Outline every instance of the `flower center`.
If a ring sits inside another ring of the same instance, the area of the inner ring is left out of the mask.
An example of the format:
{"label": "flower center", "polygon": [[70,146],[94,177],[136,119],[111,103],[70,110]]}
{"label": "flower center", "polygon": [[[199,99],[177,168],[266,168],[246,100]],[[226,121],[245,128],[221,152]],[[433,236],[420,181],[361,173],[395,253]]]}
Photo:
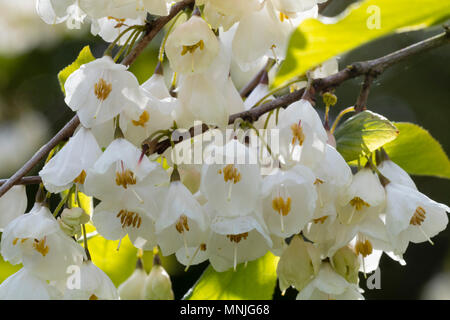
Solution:
{"label": "flower center", "polygon": [[86,174],[85,170],[82,170],[82,171],[77,178],[75,178],[73,182],[75,183],[84,184],[86,176]]}
{"label": "flower center", "polygon": [[232,242],[236,243],[236,244],[240,242],[242,239],[246,240],[248,236],[248,232],[245,233],[233,235],[227,235],[226,237]]}
{"label": "flower center", "polygon": [[123,26],[126,26],[125,21],[127,20],[124,18],[117,18],[110,16],[108,16],[109,21],[110,20],[114,20],[118,23],[113,27],[115,28],[119,28]]}
{"label": "flower center", "polygon": [[410,221],[410,224],[415,226],[419,226],[422,224],[426,217],[426,212],[421,206],[417,207],[413,216]]}
{"label": "flower center", "polygon": [[241,175],[237,169],[237,168],[234,167],[233,164],[229,164],[222,169],[224,170],[219,170],[218,173],[221,174],[223,173],[225,182],[231,181],[235,184],[241,180]]}
{"label": "flower center", "polygon": [[103,78],[100,78],[98,82],[94,85],[94,92],[96,96],[99,100],[103,101],[107,99],[109,95],[112,90],[112,85],[111,83],[107,83]]}
{"label": "flower center", "polygon": [[191,45],[183,45],[181,55],[183,56],[189,53],[193,54],[197,49],[198,48],[201,50],[205,49],[204,48],[204,44],[203,40],[201,40],[196,43],[197,44]]}
{"label": "flower center", "polygon": [[119,186],[123,186],[123,188],[127,189],[127,186],[130,185],[135,185],[136,183],[136,179],[135,174],[129,169],[127,169],[120,172],[116,172],[116,178],[115,180],[117,185]]}
{"label": "flower center", "polygon": [[355,245],[355,252],[358,256],[359,255],[361,254],[364,258],[370,255],[373,251],[373,247],[370,241],[366,239],[367,240],[358,240]]}
{"label": "flower center", "polygon": [[120,220],[122,225],[122,228],[129,227],[131,226],[136,228],[140,228],[142,221],[142,220],[139,214],[135,212],[125,210],[121,210],[117,215],[116,217],[121,219]]}
{"label": "flower center", "polygon": [[47,244],[46,246],[46,238],[45,236],[42,240],[34,239],[33,246],[34,249],[45,257],[49,251],[49,248]]}
{"label": "flower center", "polygon": [[287,216],[291,210],[291,198],[289,197],[288,196],[286,201],[280,196],[275,198],[272,201],[272,206],[274,210],[278,212],[278,214],[282,215],[283,216]]}
{"label": "flower center", "polygon": [[293,136],[292,141],[292,145],[295,145],[297,141],[298,143],[299,144],[297,145],[302,146],[305,139],[305,136],[302,129],[301,124],[301,119],[298,124],[292,124],[290,128],[291,128],[292,134]]}
{"label": "flower center", "polygon": [[205,243],[202,243],[200,246],[200,250],[202,251],[206,251],[207,247]]}
{"label": "flower center", "polygon": [[323,223],[327,220],[328,216],[322,216],[322,217],[315,219],[312,220],[314,224],[319,224],[317,223],[323,224],[325,224]]}
{"label": "flower center", "polygon": [[189,228],[187,216],[183,214],[183,215],[180,216],[175,226],[176,230],[181,234],[185,232],[183,231],[189,231]]}
{"label": "flower center", "polygon": [[139,126],[144,127],[147,122],[149,121],[150,117],[149,113],[146,110],[140,115],[139,120],[132,120],[133,125],[135,126]]}
{"label": "flower center", "polygon": [[370,207],[370,204],[369,204],[359,197],[355,197],[351,200],[350,201],[350,205],[354,207],[355,209],[359,211],[362,210],[363,206]]}

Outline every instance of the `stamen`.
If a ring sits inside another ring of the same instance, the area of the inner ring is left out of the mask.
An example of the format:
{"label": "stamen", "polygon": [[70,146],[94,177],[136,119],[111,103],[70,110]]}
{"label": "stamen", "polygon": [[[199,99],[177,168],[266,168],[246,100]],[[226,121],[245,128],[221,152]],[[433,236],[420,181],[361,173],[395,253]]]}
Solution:
{"label": "stamen", "polygon": [[205,49],[204,48],[204,44],[203,40],[201,40],[196,43],[197,44],[191,45],[184,45],[182,46],[182,50],[181,55],[183,56],[189,53],[193,54],[197,49],[198,48],[201,50]]}
{"label": "stamen", "polygon": [[237,261],[237,243],[235,243],[234,246],[234,271],[236,271]]}
{"label": "stamen", "polygon": [[132,124],[135,126],[138,126],[145,127],[146,123],[149,121],[150,117],[149,113],[148,113],[145,109],[141,115],[140,114],[139,120],[132,120]]}
{"label": "stamen", "polygon": [[245,233],[233,235],[226,235],[227,238],[232,242],[239,243],[242,239],[246,240],[248,236],[248,232]]}
{"label": "stamen", "polygon": [[419,226],[422,224],[426,217],[426,211],[420,206],[416,208],[416,209],[413,216],[410,221],[410,224],[415,226]]}
{"label": "stamen", "polygon": [[182,214],[179,218],[176,224],[175,225],[176,230],[181,234],[185,232],[190,230],[189,228],[188,219],[186,215]]}
{"label": "stamen", "polygon": [[296,123],[291,125],[291,129],[293,137],[291,142],[293,146],[295,145],[298,140],[298,145],[301,146],[303,145],[305,138],[305,136],[303,130],[301,126],[301,119],[297,125]]}
{"label": "stamen", "polygon": [[73,182],[75,183],[84,184],[86,177],[86,171],[84,170],[82,170],[80,174],[75,178]]}
{"label": "stamen", "polygon": [[136,179],[135,175],[132,171],[128,169],[125,170],[121,169],[124,171],[120,172],[116,172],[116,178],[115,180],[117,185],[120,186],[121,186],[126,189],[128,185],[135,185],[136,183]]}
{"label": "stamen", "polygon": [[325,224],[323,223],[327,220],[328,216],[322,216],[322,217],[315,219],[312,220],[314,224],[319,224],[317,223]]}
{"label": "stamen", "polygon": [[359,211],[362,210],[363,206],[370,207],[370,204],[369,204],[359,197],[355,197],[351,200],[350,201],[350,205],[352,205],[355,209]]}
{"label": "stamen", "polygon": [[123,209],[115,216],[120,219],[122,226],[122,228],[129,227],[133,227],[139,229],[141,225],[142,221],[142,219],[139,214],[135,212],[129,211]]}
{"label": "stamen", "polygon": [[100,78],[98,82],[94,85],[94,92],[97,98],[101,101],[103,101],[107,99],[110,94],[112,90],[112,84],[107,82],[102,78]]}
{"label": "stamen", "polygon": [[[204,244],[200,244],[202,245],[198,246],[196,250],[190,260],[189,260],[187,265],[184,271],[187,272],[190,266],[198,253],[201,248],[201,246]],[[186,256],[188,257],[187,253],[186,251]]]}
{"label": "stamen", "polygon": [[45,236],[42,240],[34,239],[33,246],[34,249],[40,253],[45,257],[48,253],[49,252],[49,248],[46,244],[46,238]]}

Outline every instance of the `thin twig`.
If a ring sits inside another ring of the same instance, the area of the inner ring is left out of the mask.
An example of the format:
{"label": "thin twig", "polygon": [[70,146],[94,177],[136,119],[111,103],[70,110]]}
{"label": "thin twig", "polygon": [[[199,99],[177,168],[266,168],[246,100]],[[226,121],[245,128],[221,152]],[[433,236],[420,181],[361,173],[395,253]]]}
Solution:
{"label": "thin twig", "polygon": [[[42,180],[40,176],[28,176],[20,179],[14,184],[19,185],[27,185],[38,184],[42,182]],[[0,187],[8,181],[8,179],[0,179]]]}
{"label": "thin twig", "polygon": [[361,90],[356,102],[355,107],[355,112],[358,113],[362,111],[366,110],[367,105],[368,95],[369,95],[371,86],[376,77],[373,73],[369,73],[365,75],[364,81],[362,85]]}

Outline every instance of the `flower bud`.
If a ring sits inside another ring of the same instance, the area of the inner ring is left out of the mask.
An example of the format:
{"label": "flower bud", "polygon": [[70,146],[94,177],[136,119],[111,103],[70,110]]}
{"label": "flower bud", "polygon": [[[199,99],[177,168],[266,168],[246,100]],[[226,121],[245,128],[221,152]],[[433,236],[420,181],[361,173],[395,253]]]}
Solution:
{"label": "flower bud", "polygon": [[332,258],[332,264],[336,272],[348,281],[348,282],[357,284],[358,280],[358,273],[360,265],[358,257],[353,250],[346,246],[340,249],[336,252]]}
{"label": "flower bud", "polygon": [[174,300],[174,294],[172,290],[172,286],[171,282],[170,277],[164,268],[158,263],[154,263],[154,265],[150,273],[146,279],[143,289],[142,295],[143,299],[148,300]]}
{"label": "flower bud", "polygon": [[120,298],[123,300],[143,300],[143,290],[144,286],[147,276],[147,274],[143,268],[142,263],[139,259],[135,270],[129,278],[119,286],[118,290]]}
{"label": "flower bud", "polygon": [[85,213],[84,209],[77,207],[69,209],[64,209],[58,221],[62,230],[69,236],[77,235],[81,234],[81,224],[87,223],[90,219],[89,215]]}
{"label": "flower bud", "polygon": [[283,293],[290,285],[300,291],[312,280],[319,270],[321,262],[319,250],[311,243],[307,243],[299,236],[294,236],[291,241],[287,249],[282,254],[277,267],[277,273],[279,280],[280,289]]}

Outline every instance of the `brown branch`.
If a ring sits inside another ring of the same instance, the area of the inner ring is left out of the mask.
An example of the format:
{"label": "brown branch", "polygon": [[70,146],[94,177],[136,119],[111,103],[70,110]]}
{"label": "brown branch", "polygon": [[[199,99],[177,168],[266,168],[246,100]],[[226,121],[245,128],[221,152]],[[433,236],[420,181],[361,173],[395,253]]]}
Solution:
{"label": "brown branch", "polygon": [[[80,122],[78,117],[76,114],[63,128],[28,161],[10,178],[0,186],[0,197],[4,194],[14,185],[20,183],[21,179],[33,168],[61,141],[72,136]],[[194,4],[195,0],[182,0],[173,5],[168,16],[161,17],[151,22],[146,25],[146,33],[137,45],[133,49],[128,56],[123,59],[122,64],[129,66],[133,63],[150,42],[169,21],[182,10],[187,7]]]}
{"label": "brown branch", "polygon": [[243,98],[248,96],[256,87],[261,81],[262,77],[266,75],[268,73],[275,63],[275,59],[269,59],[264,67],[252,78],[248,84],[241,89],[240,94]]}
{"label": "brown branch", "polygon": [[[38,184],[42,182],[42,180],[40,176],[26,176],[28,177],[23,177],[17,181],[16,185],[25,185]],[[8,179],[0,179],[0,187],[8,181]]]}
{"label": "brown branch", "polygon": [[[315,79],[312,83],[311,89],[317,93],[325,91],[335,87],[350,79],[369,74],[373,77],[380,74],[385,70],[391,66],[414,55],[428,51],[450,43],[450,31],[448,27],[445,27],[445,32],[441,34],[419,42],[385,56],[375,59],[367,61],[354,63],[337,73],[321,79]],[[234,114],[229,117],[229,125],[233,124],[239,118],[245,121],[255,122],[264,114],[279,108],[285,108],[294,102],[300,100],[305,92],[304,88],[279,97],[271,101],[246,111]],[[147,154],[155,153],[162,154],[166,149],[170,147],[170,140],[166,139],[157,143]]]}
{"label": "brown branch", "polygon": [[373,73],[369,73],[365,75],[364,81],[362,85],[360,93],[355,104],[355,112],[358,113],[362,111],[366,110],[367,102],[370,91],[371,86],[377,75]]}

